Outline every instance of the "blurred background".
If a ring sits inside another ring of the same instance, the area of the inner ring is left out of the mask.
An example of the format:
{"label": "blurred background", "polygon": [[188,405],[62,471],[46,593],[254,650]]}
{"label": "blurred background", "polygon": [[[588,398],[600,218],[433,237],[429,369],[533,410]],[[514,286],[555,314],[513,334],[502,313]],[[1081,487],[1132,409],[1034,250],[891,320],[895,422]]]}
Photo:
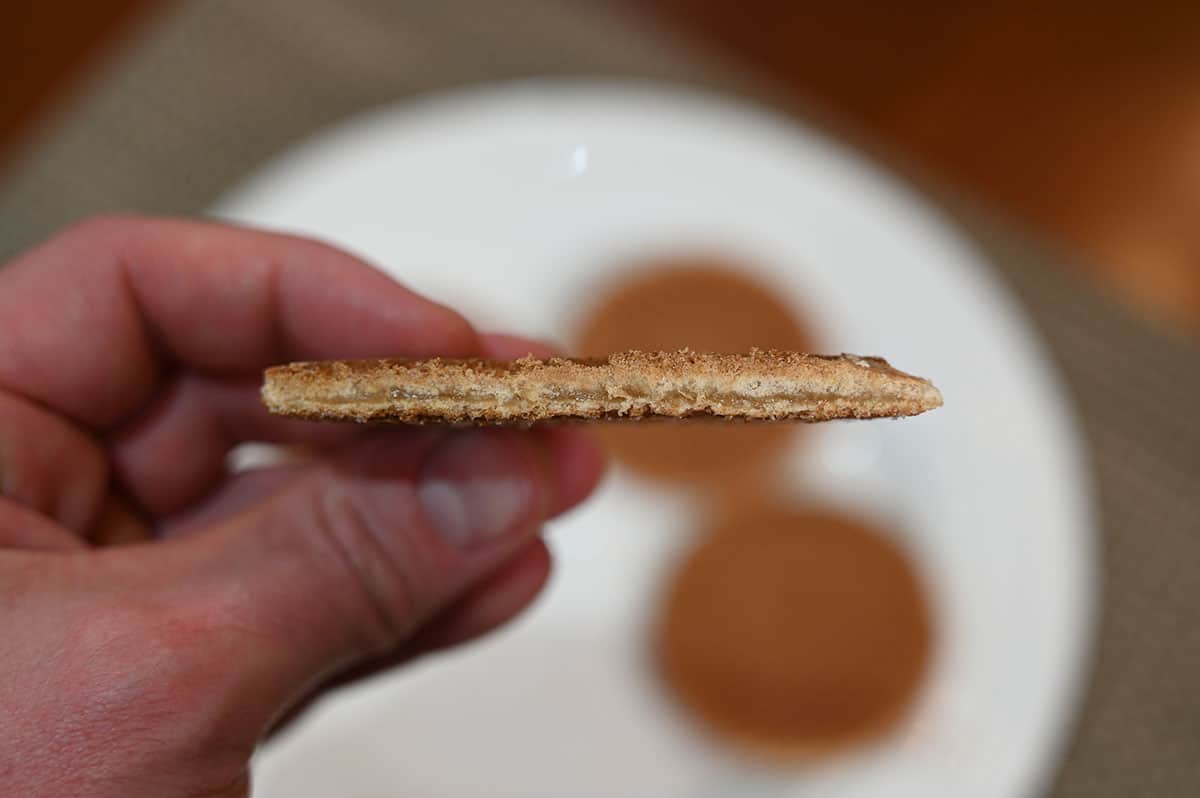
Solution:
{"label": "blurred background", "polygon": [[895,4],[682,0],[287,0],[166,2],[98,0],[73,5],[7,0],[0,21],[0,262],[81,216],[110,209],[199,215],[254,169],[308,135],[368,108],[454,87],[531,76],[599,76],[661,81],[733,94],[782,110],[863,150],[912,183],[953,219],[1017,297],[1060,370],[1087,440],[1102,533],[1103,609],[1084,709],[1051,792],[1057,796],[1200,795],[1200,422],[1200,63],[1200,3],[921,3]]}
{"label": "blurred background", "polygon": [[[966,192],[1079,256],[1070,264],[1159,329],[1190,338],[1200,334],[1200,18],[1200,5],[1183,2],[1144,4],[1134,9],[1125,3],[962,3],[937,0],[883,7],[761,0],[731,4],[698,0],[615,0],[616,6],[672,36],[686,36],[758,74],[847,127],[874,149],[904,160]],[[0,171],[37,143],[38,130],[88,87],[98,70],[169,5],[145,0],[91,0],[64,14],[54,4],[9,0],[0,33]],[[280,25],[303,25],[293,18]]]}

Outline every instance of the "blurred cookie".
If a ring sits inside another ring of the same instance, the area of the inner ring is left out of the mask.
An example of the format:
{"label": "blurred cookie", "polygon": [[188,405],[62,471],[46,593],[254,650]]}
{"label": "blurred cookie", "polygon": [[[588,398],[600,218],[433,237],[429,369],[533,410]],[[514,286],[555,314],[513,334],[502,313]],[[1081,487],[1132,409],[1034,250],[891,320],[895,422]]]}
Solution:
{"label": "blurred cookie", "polygon": [[[744,352],[754,348],[815,351],[813,339],[795,308],[780,299],[771,286],[760,282],[734,261],[713,257],[694,256],[641,263],[610,287],[585,314],[576,345],[580,355],[599,356],[624,350],[667,351],[683,348],[714,352]],[[648,427],[631,428],[624,424],[603,425],[599,435],[618,459],[642,474],[668,480],[726,479],[731,471],[758,480],[754,467],[767,462],[786,445],[796,430],[792,425],[749,425],[695,424],[668,421]]]}
{"label": "blurred cookie", "polygon": [[753,348],[812,351],[814,341],[796,311],[771,288],[732,261],[696,257],[643,263],[602,293],[581,326],[577,350],[582,356],[597,357],[624,350],[667,351],[685,348],[713,352],[743,352]]}
{"label": "blurred cookie", "polygon": [[940,393],[926,380],[892,369],[884,360],[847,355],[821,356],[793,352],[755,350],[744,354],[707,354],[684,350],[673,352],[622,352],[602,359],[524,358],[513,361],[466,359],[337,361],[297,363],[267,369],[261,394],[272,413],[313,419],[415,423],[528,423],[549,420],[675,418],[710,417],[715,419],[773,421],[786,420],[817,421],[914,415],[941,405]]}
{"label": "blurred cookie", "polygon": [[876,736],[895,724],[911,701],[929,663],[933,640],[931,615],[913,567],[902,550],[883,535],[858,520],[833,514],[776,510],[721,525],[684,559],[669,586],[655,643],[661,672],[671,693],[717,734],[753,753],[776,759],[804,759]]}

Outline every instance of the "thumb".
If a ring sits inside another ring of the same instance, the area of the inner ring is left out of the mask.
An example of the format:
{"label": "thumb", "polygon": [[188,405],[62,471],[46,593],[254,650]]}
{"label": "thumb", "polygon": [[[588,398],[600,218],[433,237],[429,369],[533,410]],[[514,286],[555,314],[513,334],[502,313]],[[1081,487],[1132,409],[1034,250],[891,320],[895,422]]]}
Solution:
{"label": "thumb", "polygon": [[201,602],[215,622],[209,627],[225,640],[213,650],[238,650],[238,661],[230,673],[238,693],[262,705],[263,724],[325,675],[397,648],[427,620],[526,546],[556,502],[550,456],[532,436],[501,430],[453,432],[407,430],[362,442],[332,459],[305,466],[286,488],[259,504],[187,540],[200,550],[185,558],[186,603]]}

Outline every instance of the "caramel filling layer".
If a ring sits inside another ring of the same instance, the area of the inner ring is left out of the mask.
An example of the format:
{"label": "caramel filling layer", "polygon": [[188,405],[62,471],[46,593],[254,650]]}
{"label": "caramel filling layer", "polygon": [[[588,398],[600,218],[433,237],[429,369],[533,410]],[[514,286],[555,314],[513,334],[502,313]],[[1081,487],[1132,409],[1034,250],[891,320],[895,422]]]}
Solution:
{"label": "caramel filling layer", "polygon": [[506,390],[417,389],[397,387],[389,389],[331,395],[320,400],[332,404],[361,404],[365,403],[400,404],[407,402],[487,403],[492,405],[509,406],[532,402],[551,404],[558,402],[571,403],[621,403],[664,405],[701,405],[747,407],[774,405],[784,403],[805,403],[825,401],[840,394],[836,391],[802,391],[776,392],[754,395],[738,392],[718,392],[675,390],[650,392],[623,387],[603,390],[575,390],[552,388],[534,391]]}

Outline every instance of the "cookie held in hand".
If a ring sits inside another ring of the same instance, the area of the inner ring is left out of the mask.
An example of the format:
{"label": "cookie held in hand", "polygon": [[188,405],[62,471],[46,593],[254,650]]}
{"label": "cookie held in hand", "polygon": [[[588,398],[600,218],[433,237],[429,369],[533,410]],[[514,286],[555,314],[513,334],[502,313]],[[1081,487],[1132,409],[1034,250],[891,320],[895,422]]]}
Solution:
{"label": "cookie held in hand", "polygon": [[526,358],[510,361],[463,359],[327,361],[294,363],[266,369],[262,393],[265,404],[273,413],[300,418],[382,423],[517,424],[556,420],[636,420],[658,417],[769,421],[796,420],[810,422],[854,418],[914,416],[942,405],[941,393],[927,380],[896,370],[883,359],[850,355],[826,356],[775,350],[754,350],[741,354],[698,353],[686,349],[672,352],[627,351],[596,359]]}

